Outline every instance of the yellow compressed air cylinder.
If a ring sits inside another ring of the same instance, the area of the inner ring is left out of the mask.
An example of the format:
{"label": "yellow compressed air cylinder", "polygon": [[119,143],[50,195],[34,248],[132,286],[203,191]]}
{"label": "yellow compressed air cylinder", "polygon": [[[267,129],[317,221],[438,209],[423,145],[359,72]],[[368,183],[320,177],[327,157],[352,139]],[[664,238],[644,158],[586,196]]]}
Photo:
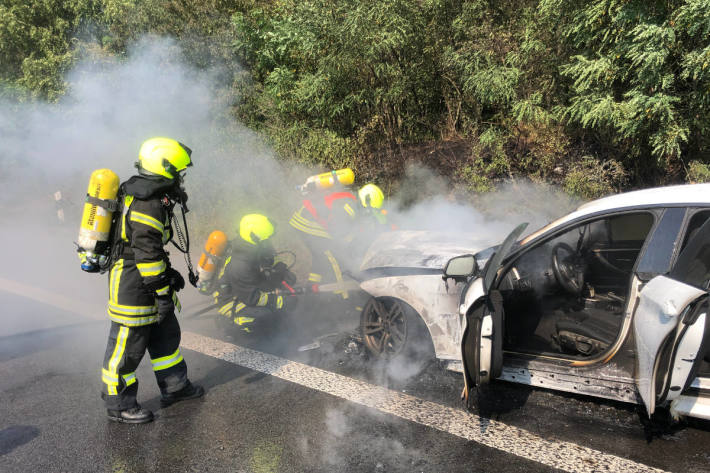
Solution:
{"label": "yellow compressed air cylinder", "polygon": [[344,168],[342,169],[336,170],[312,176],[307,179],[305,186],[314,186],[318,189],[328,189],[332,187],[337,183],[344,186],[352,185],[354,181],[354,172],[349,168]]}
{"label": "yellow compressed air cylinder", "polygon": [[95,201],[89,201],[89,197],[106,201],[115,201],[120,183],[119,177],[109,169],[97,169],[91,175],[87,192],[87,201],[84,206],[78,238],[78,246],[88,254],[93,254],[101,251],[108,246],[112,222],[113,212]]}

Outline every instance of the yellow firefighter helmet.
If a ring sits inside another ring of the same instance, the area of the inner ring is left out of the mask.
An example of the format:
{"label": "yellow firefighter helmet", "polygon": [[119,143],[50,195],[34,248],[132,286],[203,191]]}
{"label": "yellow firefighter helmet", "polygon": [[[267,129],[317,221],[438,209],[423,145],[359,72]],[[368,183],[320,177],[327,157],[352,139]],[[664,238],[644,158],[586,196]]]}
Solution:
{"label": "yellow firefighter helmet", "polygon": [[239,227],[239,233],[242,239],[252,244],[256,244],[260,241],[268,240],[274,234],[274,227],[273,225],[266,216],[259,214],[249,214],[242,217]]}
{"label": "yellow firefighter helmet", "polygon": [[139,153],[139,159],[136,165],[141,173],[163,176],[169,179],[175,179],[179,172],[192,165],[191,156],[192,150],[180,142],[173,139],[162,137],[155,137],[144,142],[141,146]]}
{"label": "yellow firefighter helmet", "polygon": [[358,196],[363,207],[381,208],[384,202],[384,194],[382,190],[375,184],[369,183],[360,188],[358,192]]}

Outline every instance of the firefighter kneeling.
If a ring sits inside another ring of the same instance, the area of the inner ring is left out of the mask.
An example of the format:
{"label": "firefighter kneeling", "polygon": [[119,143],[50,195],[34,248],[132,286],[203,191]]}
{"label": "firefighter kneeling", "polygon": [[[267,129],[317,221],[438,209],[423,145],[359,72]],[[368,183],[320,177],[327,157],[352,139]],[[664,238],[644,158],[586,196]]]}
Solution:
{"label": "firefighter kneeling", "polygon": [[185,205],[187,197],[181,186],[181,174],[191,163],[191,151],[179,142],[166,138],[153,138],[142,144],[136,165],[140,175],[131,178],[120,186],[119,197],[122,207],[114,232],[115,259],[110,269],[108,315],[112,321],[102,370],[103,394],[109,417],[113,421],[131,423],[144,423],[153,420],[152,412],[139,406],[136,400],[138,384],[135,372],[147,348],[161,395],[161,406],[165,407],[175,402],[201,396],[204,392],[202,387],[191,384],[187,376],[187,367],[179,348],[181,332],[174,310],[180,306],[175,293],[186,285],[180,274],[172,268],[164,247],[172,238],[171,218],[175,204]]}
{"label": "firefighter kneeling", "polygon": [[237,325],[249,333],[251,325],[259,319],[257,307],[267,309],[267,313],[282,314],[293,308],[297,298],[286,295],[296,282],[296,277],[283,262],[274,261],[276,254],[270,240],[274,232],[274,227],[267,217],[259,214],[249,214],[241,218],[239,226],[239,237],[229,242],[226,260],[215,284],[217,291],[213,294],[220,314],[231,319]]}

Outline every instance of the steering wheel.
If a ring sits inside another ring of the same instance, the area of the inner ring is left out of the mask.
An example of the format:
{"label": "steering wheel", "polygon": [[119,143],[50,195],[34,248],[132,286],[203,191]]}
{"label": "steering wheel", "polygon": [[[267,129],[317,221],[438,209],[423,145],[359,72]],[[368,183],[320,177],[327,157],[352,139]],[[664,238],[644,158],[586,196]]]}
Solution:
{"label": "steering wheel", "polygon": [[574,295],[581,294],[584,284],[584,277],[585,263],[582,257],[567,244],[563,242],[558,242],[552,249],[552,265],[553,273],[558,283],[568,292]]}

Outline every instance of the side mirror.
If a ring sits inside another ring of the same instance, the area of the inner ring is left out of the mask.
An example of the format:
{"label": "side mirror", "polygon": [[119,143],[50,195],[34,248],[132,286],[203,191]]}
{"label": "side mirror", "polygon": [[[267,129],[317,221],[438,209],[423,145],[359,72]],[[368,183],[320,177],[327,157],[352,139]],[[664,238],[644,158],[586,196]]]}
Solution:
{"label": "side mirror", "polygon": [[477,268],[476,261],[474,255],[467,254],[455,257],[448,261],[444,269],[444,279],[451,278],[456,280],[465,279],[473,275]]}

